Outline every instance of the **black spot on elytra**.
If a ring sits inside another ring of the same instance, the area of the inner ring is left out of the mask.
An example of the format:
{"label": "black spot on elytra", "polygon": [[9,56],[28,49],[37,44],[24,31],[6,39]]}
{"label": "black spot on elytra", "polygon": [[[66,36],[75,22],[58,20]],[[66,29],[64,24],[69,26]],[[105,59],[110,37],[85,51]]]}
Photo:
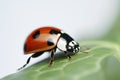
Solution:
{"label": "black spot on elytra", "polygon": [[54,30],[52,30],[51,29],[50,34],[57,34],[61,32]]}
{"label": "black spot on elytra", "polygon": [[52,38],[48,39],[47,44],[50,46],[54,45],[54,43],[52,39],[50,39]]}
{"label": "black spot on elytra", "polygon": [[35,39],[39,37],[40,33],[40,31],[36,31],[33,35],[32,37]]}
{"label": "black spot on elytra", "polygon": [[27,51],[27,46],[28,45],[24,44],[24,52]]}

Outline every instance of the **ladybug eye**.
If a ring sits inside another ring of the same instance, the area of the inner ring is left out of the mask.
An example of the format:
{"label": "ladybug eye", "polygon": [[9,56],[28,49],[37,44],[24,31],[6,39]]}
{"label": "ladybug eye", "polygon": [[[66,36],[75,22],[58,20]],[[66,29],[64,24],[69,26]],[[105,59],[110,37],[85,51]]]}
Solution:
{"label": "ladybug eye", "polygon": [[71,49],[73,48],[70,46],[68,46],[69,51]]}
{"label": "ladybug eye", "polygon": [[68,46],[67,49],[68,52],[73,52],[73,47],[72,46]]}

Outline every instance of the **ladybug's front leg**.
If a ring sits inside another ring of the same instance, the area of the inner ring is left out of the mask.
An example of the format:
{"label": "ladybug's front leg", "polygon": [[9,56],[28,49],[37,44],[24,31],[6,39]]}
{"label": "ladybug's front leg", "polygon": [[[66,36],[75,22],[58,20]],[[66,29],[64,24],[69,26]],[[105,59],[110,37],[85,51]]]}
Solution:
{"label": "ladybug's front leg", "polygon": [[56,49],[52,49],[54,50],[51,50],[51,56],[49,65],[50,67],[53,63],[54,58],[54,54],[56,51]]}
{"label": "ladybug's front leg", "polygon": [[71,56],[65,51],[64,52],[67,57],[69,61],[70,59],[71,61]]}

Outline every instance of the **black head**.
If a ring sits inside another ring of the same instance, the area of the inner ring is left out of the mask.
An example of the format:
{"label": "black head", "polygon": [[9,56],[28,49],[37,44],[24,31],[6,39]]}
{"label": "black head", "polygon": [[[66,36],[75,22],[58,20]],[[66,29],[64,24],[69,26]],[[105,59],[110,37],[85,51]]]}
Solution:
{"label": "black head", "polygon": [[67,45],[66,48],[67,46],[67,51],[70,52],[75,53],[79,52],[80,48],[79,43],[77,43],[77,42],[73,40],[74,41],[70,41]]}
{"label": "black head", "polygon": [[75,41],[74,40],[72,37],[65,33],[61,33],[61,37],[58,42],[58,45],[57,45],[59,49],[64,51],[72,53],[76,53],[79,52],[80,48],[79,43],[78,43]]}

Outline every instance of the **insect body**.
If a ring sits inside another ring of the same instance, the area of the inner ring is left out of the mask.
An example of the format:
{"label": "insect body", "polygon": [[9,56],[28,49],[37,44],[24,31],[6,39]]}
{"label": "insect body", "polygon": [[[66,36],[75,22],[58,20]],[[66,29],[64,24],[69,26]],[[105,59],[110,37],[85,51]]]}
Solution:
{"label": "insect body", "polygon": [[51,53],[51,57],[49,65],[51,65],[53,62],[54,54],[56,51],[56,49],[58,49],[62,51],[66,54],[69,59],[71,58],[69,54],[68,54],[69,52],[74,53],[75,53],[79,52],[80,46],[78,45],[80,44],[75,41],[74,40],[74,39],[67,34],[65,33],[60,29],[53,27],[47,26],[45,27],[39,28],[33,31],[27,38],[24,45],[24,54],[32,54],[28,59],[25,65],[19,69],[21,69],[24,68],[30,61],[31,58],[35,58],[43,54],[44,52],[49,51]]}

